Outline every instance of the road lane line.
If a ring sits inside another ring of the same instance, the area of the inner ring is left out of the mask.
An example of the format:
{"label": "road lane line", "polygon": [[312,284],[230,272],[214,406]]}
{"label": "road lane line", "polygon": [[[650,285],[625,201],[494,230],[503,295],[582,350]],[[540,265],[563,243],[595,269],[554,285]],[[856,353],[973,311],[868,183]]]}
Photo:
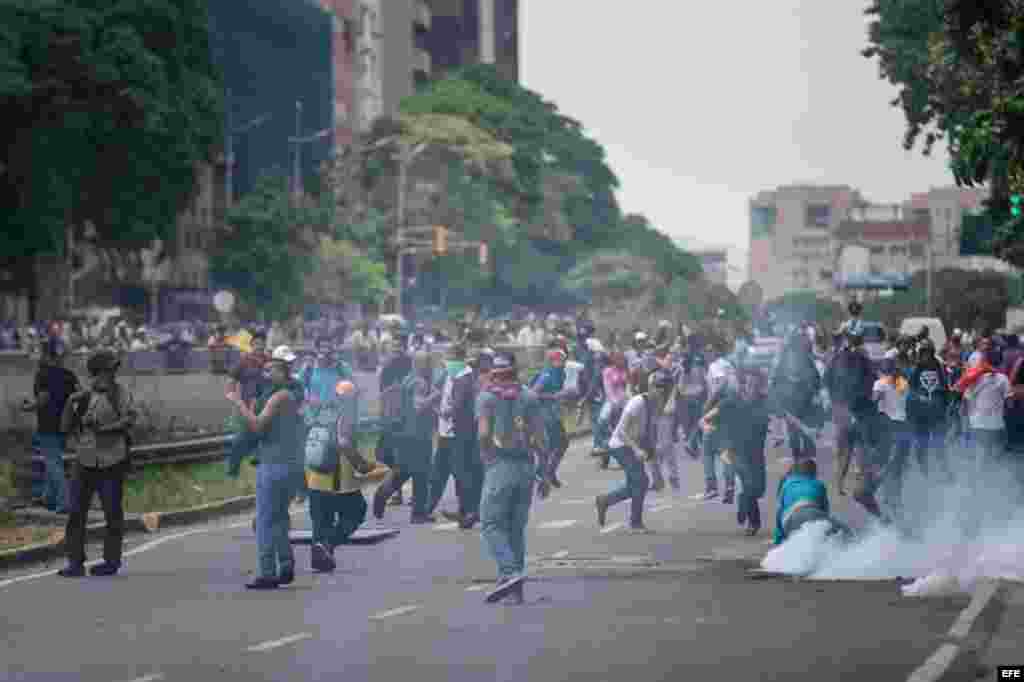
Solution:
{"label": "road lane line", "polygon": [[[132,556],[158,547],[171,541],[195,535],[217,531],[251,526],[251,520],[222,526],[185,531],[152,540],[124,552],[124,556]],[[53,569],[7,579],[0,581],[0,590],[15,584],[56,575],[59,569]],[[99,559],[86,562],[85,567],[90,567],[103,562]]]}
{"label": "road lane line", "polygon": [[165,679],[165,675],[161,673],[154,673],[131,680],[130,682],[157,682],[161,680]]}
{"label": "road lane line", "polygon": [[568,519],[564,520],[551,521],[540,524],[537,528],[544,529],[564,529],[569,528],[577,524],[577,520]]}
{"label": "road lane line", "polygon": [[465,592],[479,592],[487,590],[491,586],[484,584],[479,585],[474,585],[466,588]]}
{"label": "road lane line", "polygon": [[613,532],[622,528],[625,526],[625,522],[617,522],[619,523],[614,523],[607,526],[600,531],[601,534],[607,534]]}
{"label": "road lane line", "polygon": [[405,614],[413,612],[419,609],[419,605],[409,605],[385,611],[379,612],[370,616],[370,620],[382,620],[386,618]]}
{"label": "road lane line", "polygon": [[562,550],[552,555],[553,558],[558,559],[564,558],[569,556],[569,551],[567,550]]}
{"label": "road lane line", "polygon": [[312,638],[312,633],[306,632],[288,636],[275,640],[267,641],[247,648],[246,652],[263,652],[291,644],[303,640]]}
{"label": "road lane line", "polygon": [[434,526],[434,530],[441,531],[453,530],[458,528],[458,522],[449,522],[451,523],[438,524]]}

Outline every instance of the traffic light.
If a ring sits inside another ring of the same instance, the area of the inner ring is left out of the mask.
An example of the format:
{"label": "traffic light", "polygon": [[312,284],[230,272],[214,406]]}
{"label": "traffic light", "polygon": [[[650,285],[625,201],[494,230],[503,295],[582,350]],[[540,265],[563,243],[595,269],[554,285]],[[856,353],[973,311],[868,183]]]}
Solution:
{"label": "traffic light", "polygon": [[479,246],[479,262],[481,267],[486,267],[488,263],[488,246],[486,242],[481,242]]}
{"label": "traffic light", "polygon": [[433,236],[433,251],[436,256],[443,256],[447,254],[448,250],[448,228],[444,226],[435,226]]}
{"label": "traffic light", "polygon": [[1010,196],[1011,214],[1014,218],[1019,218],[1022,214],[1022,195],[1018,194],[1014,194]]}

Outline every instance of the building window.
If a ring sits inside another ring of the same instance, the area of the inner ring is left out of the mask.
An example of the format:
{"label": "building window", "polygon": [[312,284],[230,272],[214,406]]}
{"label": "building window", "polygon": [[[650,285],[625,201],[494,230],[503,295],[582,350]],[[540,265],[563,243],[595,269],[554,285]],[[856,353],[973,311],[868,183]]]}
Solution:
{"label": "building window", "polygon": [[774,233],[778,217],[778,213],[776,207],[770,206],[754,206],[750,208],[751,230],[751,239],[758,239],[771,237]]}
{"label": "building window", "polygon": [[806,209],[806,218],[805,223],[808,227],[823,228],[829,227],[831,220],[831,206],[827,204],[809,204]]}

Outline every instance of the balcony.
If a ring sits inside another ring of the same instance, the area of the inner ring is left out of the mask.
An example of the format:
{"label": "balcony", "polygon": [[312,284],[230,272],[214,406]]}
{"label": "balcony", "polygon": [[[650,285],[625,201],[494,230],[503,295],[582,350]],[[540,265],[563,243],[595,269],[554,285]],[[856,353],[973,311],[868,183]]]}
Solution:
{"label": "balcony", "polygon": [[414,23],[417,28],[427,31],[431,30],[432,18],[432,10],[425,0],[414,0]]}
{"label": "balcony", "polygon": [[413,71],[421,73],[424,75],[429,76],[432,70],[432,61],[430,53],[428,51],[421,49],[415,49],[413,56]]}

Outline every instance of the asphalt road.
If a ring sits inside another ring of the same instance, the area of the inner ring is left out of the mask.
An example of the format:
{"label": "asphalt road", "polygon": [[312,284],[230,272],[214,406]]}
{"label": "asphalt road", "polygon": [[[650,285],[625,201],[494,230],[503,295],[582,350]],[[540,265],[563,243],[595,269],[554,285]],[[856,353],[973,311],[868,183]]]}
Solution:
{"label": "asphalt road", "polygon": [[[597,529],[592,497],[618,482],[621,471],[599,472],[577,442],[563,465],[564,488],[534,506],[528,538],[531,576],[525,606],[485,605],[482,590],[494,577],[494,565],[483,555],[479,533],[462,531],[448,525],[408,526],[408,508],[390,508],[381,526],[401,527],[400,537],[375,545],[339,548],[339,571],[328,577],[308,573],[309,549],[297,547],[300,574],[294,586],[255,594],[242,588],[255,564],[255,543],[247,517],[134,540],[123,574],[111,579],[66,580],[30,572],[0,578],[2,680],[97,682],[231,680],[377,680],[620,680],[632,674],[646,680],[903,680],[934,651],[967,599],[904,599],[894,583],[821,583],[750,579],[745,569],[767,549],[767,531],[752,540],[739,533],[731,506],[688,499],[703,486],[700,464],[685,461],[685,495],[651,494],[647,521],[653,535],[627,536],[615,525],[626,520],[627,502],[611,510],[607,533]],[[309,527],[304,511],[296,509],[295,527]],[[771,452],[770,494],[779,468]],[[771,494],[764,502],[765,518],[772,518]]]}

